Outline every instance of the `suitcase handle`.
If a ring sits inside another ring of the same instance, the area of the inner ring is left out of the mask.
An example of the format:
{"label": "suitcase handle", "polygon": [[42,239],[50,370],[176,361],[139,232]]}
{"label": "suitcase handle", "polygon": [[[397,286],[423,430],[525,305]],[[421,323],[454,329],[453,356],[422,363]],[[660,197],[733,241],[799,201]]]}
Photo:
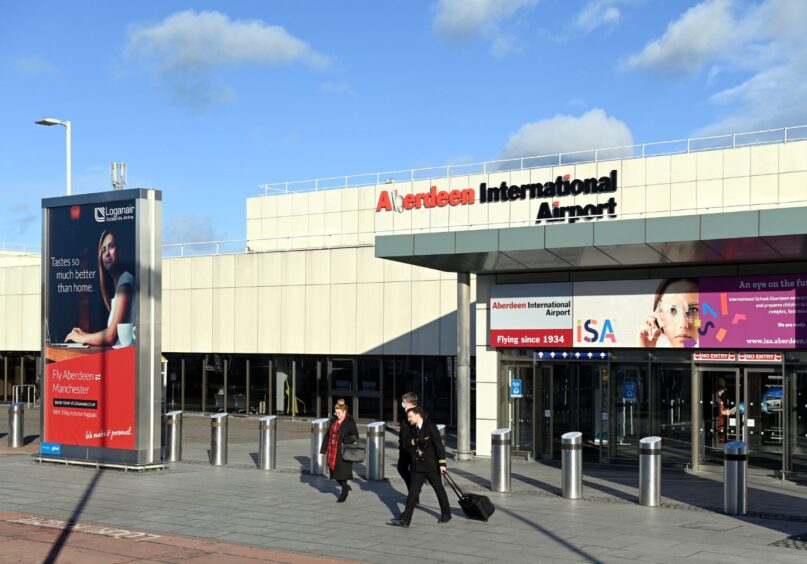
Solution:
{"label": "suitcase handle", "polygon": [[443,475],[446,479],[447,482],[456,495],[461,498],[465,495],[461,489],[447,471]]}

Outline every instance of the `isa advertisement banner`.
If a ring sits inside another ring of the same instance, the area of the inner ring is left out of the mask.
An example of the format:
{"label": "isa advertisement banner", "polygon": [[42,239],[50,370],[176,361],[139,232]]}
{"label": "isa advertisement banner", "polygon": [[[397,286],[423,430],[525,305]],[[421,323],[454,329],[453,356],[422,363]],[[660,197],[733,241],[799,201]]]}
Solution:
{"label": "isa advertisement banner", "polygon": [[[571,329],[571,341],[553,343],[528,340],[532,331],[545,331],[548,320],[539,308],[528,308],[529,303],[549,301],[560,303],[570,298],[555,284],[497,286],[492,289],[490,346],[511,347],[642,348],[783,349],[807,348],[807,275],[777,275],[709,278],[673,278],[652,280],[579,282],[568,285],[571,293],[571,311],[560,315],[554,329],[559,335],[561,330]],[[494,308],[494,301],[512,316],[518,315],[518,327]],[[504,306],[500,296],[518,294],[520,303]]]}
{"label": "isa advertisement banner", "polygon": [[47,283],[44,326],[45,352],[45,443],[131,450],[135,448],[136,315],[138,295],[135,277],[136,249],[135,200],[125,200],[103,204],[89,204],[49,208],[48,215],[47,262],[44,269]]}

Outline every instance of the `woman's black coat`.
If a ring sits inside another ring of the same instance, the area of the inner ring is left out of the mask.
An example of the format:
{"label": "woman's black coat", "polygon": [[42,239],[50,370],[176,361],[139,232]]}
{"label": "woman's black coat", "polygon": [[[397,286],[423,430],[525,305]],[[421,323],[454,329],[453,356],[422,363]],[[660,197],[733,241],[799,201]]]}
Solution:
{"label": "woman's black coat", "polygon": [[[343,443],[352,444],[358,441],[359,435],[358,429],[354,419],[347,414],[338,432],[337,451],[337,455],[335,468],[332,474],[332,478],[336,480],[349,480],[353,479],[352,467],[354,463],[343,460],[341,455]],[[320,454],[326,454],[332,426],[336,421],[336,417],[331,417],[329,423],[328,428],[320,448]]]}

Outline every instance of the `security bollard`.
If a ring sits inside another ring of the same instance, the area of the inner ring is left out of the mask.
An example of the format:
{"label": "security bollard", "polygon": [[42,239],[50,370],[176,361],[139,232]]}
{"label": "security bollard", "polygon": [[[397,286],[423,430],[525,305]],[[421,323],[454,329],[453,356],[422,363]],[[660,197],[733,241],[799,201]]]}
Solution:
{"label": "security bollard", "polygon": [[491,438],[492,449],[491,464],[491,490],[494,492],[501,492],[506,493],[511,491],[511,431],[508,427],[492,431]]}
{"label": "security bollard", "polygon": [[580,499],[582,496],[582,432],[569,432],[562,435],[561,439],[562,459],[562,497],[569,499]]}
{"label": "security bollard", "polygon": [[325,475],[327,467],[326,455],[320,453],[320,449],[324,438],[328,428],[329,419],[325,418],[312,420],[311,427],[310,464],[310,475]]}
{"label": "security bollard", "polygon": [[366,469],[367,472],[366,479],[379,481],[384,479],[385,451],[385,422],[381,421],[377,422],[373,422],[367,425],[367,451],[368,457]]}
{"label": "security bollard", "polygon": [[731,515],[745,515],[747,511],[747,443],[742,441],[732,441],[725,444],[724,477],[724,513]]}
{"label": "security bollard", "polygon": [[259,468],[263,470],[272,470],[276,469],[276,450],[277,428],[277,416],[273,415],[263,417],[259,419]]}
{"label": "security bollard", "polygon": [[660,503],[661,444],[662,438],[653,436],[642,438],[639,444],[639,504],[650,507],[658,507]]}
{"label": "security bollard", "polygon": [[182,457],[182,435],[183,411],[171,411],[166,414],[166,462],[173,462],[181,461]]}
{"label": "security bollard", "polygon": [[8,447],[15,448],[23,447],[24,437],[24,407],[25,403],[13,403],[9,404]]}
{"label": "security bollard", "polygon": [[210,464],[219,466],[227,464],[228,450],[228,413],[221,413],[211,416],[211,431]]}
{"label": "security bollard", "polygon": [[436,426],[440,435],[442,441],[445,447],[446,426],[445,424],[437,424]]}

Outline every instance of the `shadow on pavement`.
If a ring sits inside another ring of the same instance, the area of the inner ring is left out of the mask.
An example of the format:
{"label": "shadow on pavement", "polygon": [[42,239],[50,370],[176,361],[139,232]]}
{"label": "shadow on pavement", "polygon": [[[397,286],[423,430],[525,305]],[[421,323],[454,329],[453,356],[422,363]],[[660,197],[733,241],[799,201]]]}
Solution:
{"label": "shadow on pavement", "polygon": [[46,564],[54,564],[72,532],[74,526],[78,523],[79,519],[99,482],[104,470],[99,468],[88,485],[81,499],[75,508],[58,538],[54,543],[50,551],[43,561]]}
{"label": "shadow on pavement", "polygon": [[23,445],[27,445],[37,440],[40,436],[41,435],[29,435],[24,437],[23,441]]}
{"label": "shadow on pavement", "polygon": [[500,511],[506,513],[512,517],[530,526],[539,532],[580,557],[588,562],[598,563],[602,562],[584,550],[559,537],[555,534],[536,523],[530,520],[525,517],[505,508],[496,508]]}
{"label": "shadow on pavement", "polygon": [[562,492],[561,488],[534,478],[511,472],[511,478],[515,479],[522,482],[535,487],[553,495],[561,496]]}
{"label": "shadow on pavement", "polygon": [[354,483],[364,492],[369,492],[375,494],[378,498],[388,509],[393,517],[397,518],[402,511],[401,507],[398,502],[405,503],[406,496],[394,488],[388,479],[383,480],[370,482],[365,480],[359,481],[354,479]]}
{"label": "shadow on pavement", "polygon": [[250,452],[249,455],[253,462],[257,469],[260,465],[259,456],[259,452]]}

